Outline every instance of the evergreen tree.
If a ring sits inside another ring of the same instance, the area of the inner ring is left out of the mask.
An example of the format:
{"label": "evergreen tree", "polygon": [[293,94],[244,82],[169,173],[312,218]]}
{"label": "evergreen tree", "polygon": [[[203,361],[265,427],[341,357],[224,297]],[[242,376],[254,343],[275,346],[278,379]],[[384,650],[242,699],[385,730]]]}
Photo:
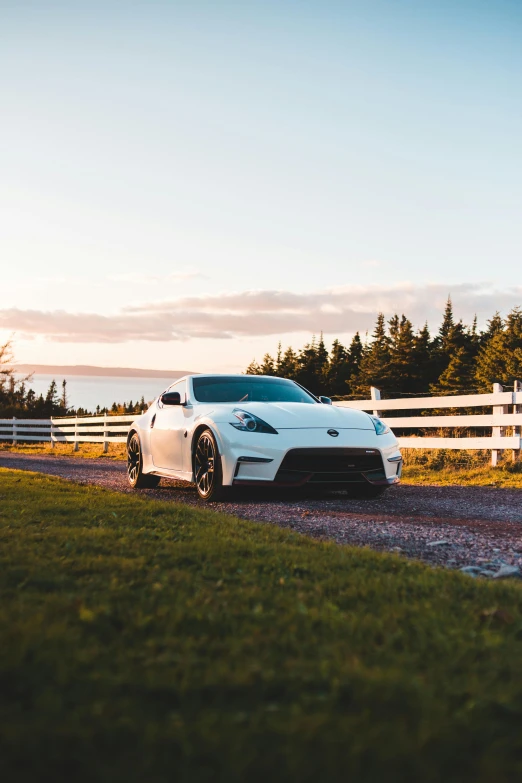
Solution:
{"label": "evergreen tree", "polygon": [[453,330],[455,325],[454,320],[452,303],[450,295],[448,296],[441,325],[434,341],[433,348],[434,374],[437,379],[447,366],[451,358],[448,352],[449,346],[449,337]]}
{"label": "evergreen tree", "polygon": [[324,343],[323,335],[322,334],[318,343],[314,335],[311,343],[305,345],[298,355],[297,362],[297,376],[295,379],[302,385],[316,395],[323,393],[325,382],[325,378],[328,371],[328,352]]}
{"label": "evergreen tree", "polygon": [[403,389],[413,389],[416,370],[414,363],[414,356],[415,342],[412,324],[403,313],[401,320],[396,314],[390,321],[390,354],[388,370],[389,380],[391,387],[388,391],[391,395],[400,394]]}
{"label": "evergreen tree", "polygon": [[499,321],[498,314],[489,322],[488,338],[482,346],[477,358],[475,373],[478,389],[483,392],[491,391],[492,384],[497,382],[506,387],[512,386],[515,380],[522,380],[522,313],[519,308],[515,308],[508,314],[505,324],[502,329],[498,328]]}
{"label": "evergreen tree", "polygon": [[278,351],[278,359],[276,367],[276,372],[277,376],[287,378],[293,380],[297,379],[298,367],[298,360],[297,355],[293,349],[290,347],[286,349],[282,357]]}
{"label": "evergreen tree", "polygon": [[482,335],[482,343],[487,343],[489,339],[490,339],[500,332],[504,331],[504,322],[500,315],[500,314],[497,310],[494,315],[487,323],[487,328]]}
{"label": "evergreen tree", "polygon": [[446,369],[439,378],[437,383],[430,386],[430,391],[433,395],[438,396],[467,393],[474,384],[474,362],[472,354],[464,345],[456,350]]}
{"label": "evergreen tree", "polygon": [[279,341],[278,346],[275,363],[275,370],[277,376],[278,374],[278,368],[280,367],[282,360],[282,346],[281,341]]}
{"label": "evergreen tree", "polygon": [[453,308],[452,303],[451,296],[448,296],[446,303],[441,326],[439,330],[439,338],[442,343],[448,338],[452,331],[455,325],[454,321]]}
{"label": "evergreen tree", "polygon": [[348,355],[350,367],[349,377],[346,382],[347,387],[344,391],[344,394],[354,395],[359,375],[362,358],[364,354],[364,347],[361,340],[359,332],[357,331],[351,341],[348,351]]}
{"label": "evergreen tree", "polygon": [[349,380],[351,373],[351,366],[349,353],[345,347],[336,339],[333,343],[325,380],[329,395],[346,395],[346,385]]}
{"label": "evergreen tree", "polygon": [[58,395],[58,391],[56,381],[53,379],[49,387],[46,395],[45,400],[46,411],[48,416],[58,415],[60,411],[60,399]]}
{"label": "evergreen tree", "polygon": [[254,375],[260,375],[261,371],[260,366],[256,360],[254,359],[248,366],[245,371],[245,374]]}
{"label": "evergreen tree", "polygon": [[260,374],[272,376],[276,375],[275,362],[272,356],[267,352],[264,357],[263,362],[260,366],[259,370]]}
{"label": "evergreen tree", "polygon": [[437,378],[441,377],[461,347],[472,357],[476,357],[479,349],[479,339],[476,333],[476,323],[474,328],[470,329],[463,324],[462,319],[455,323],[451,299],[448,297],[441,326],[434,343],[432,356],[434,372]]}
{"label": "evergreen tree", "polygon": [[412,357],[413,367],[411,393],[422,394],[428,394],[429,390],[430,384],[436,382],[437,376],[434,370],[432,358],[433,348],[431,338],[427,322],[424,326],[414,337]]}
{"label": "evergreen tree", "polygon": [[368,398],[370,393],[370,387],[375,386],[385,393],[389,387],[390,345],[390,339],[386,332],[384,313],[380,313],[372,337],[368,350],[364,351],[360,364],[358,375],[352,387],[352,394],[359,398]]}
{"label": "evergreen tree", "polygon": [[61,407],[63,410],[63,415],[67,415],[69,407],[67,393],[67,383],[66,379],[62,379],[62,393],[60,403]]}

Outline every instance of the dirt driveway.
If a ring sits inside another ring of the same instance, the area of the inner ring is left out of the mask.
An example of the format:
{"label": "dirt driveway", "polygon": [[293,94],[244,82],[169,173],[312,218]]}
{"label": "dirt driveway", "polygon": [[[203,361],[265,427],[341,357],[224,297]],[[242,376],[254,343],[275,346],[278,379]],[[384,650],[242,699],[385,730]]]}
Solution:
{"label": "dirt driveway", "polygon": [[[331,539],[338,543],[369,547],[382,551],[394,551],[430,564],[458,568],[469,567],[472,575],[492,576],[510,572],[509,566],[522,568],[522,490],[481,487],[460,487],[410,486],[403,484],[388,490],[382,498],[375,500],[352,500],[340,493],[317,498],[241,490],[229,502],[210,504],[215,508],[248,519],[280,526],[315,537]],[[4,451],[0,456],[0,467],[36,471],[83,483],[92,484],[117,491],[132,492],[126,483],[125,463],[110,460],[21,455]],[[184,483],[162,480],[160,487],[154,490],[141,490],[141,494],[163,500],[202,505],[193,487]],[[512,576],[518,576],[512,567]]]}

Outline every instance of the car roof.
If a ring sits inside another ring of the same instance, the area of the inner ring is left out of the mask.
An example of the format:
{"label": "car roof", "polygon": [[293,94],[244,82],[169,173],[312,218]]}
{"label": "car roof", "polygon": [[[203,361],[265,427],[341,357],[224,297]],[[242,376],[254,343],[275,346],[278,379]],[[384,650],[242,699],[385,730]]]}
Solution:
{"label": "car roof", "polygon": [[193,373],[181,377],[175,380],[174,383],[190,378],[198,377],[203,378],[218,378],[222,377],[243,379],[252,378],[279,379],[289,380],[280,376],[260,375],[254,375],[239,373]]}

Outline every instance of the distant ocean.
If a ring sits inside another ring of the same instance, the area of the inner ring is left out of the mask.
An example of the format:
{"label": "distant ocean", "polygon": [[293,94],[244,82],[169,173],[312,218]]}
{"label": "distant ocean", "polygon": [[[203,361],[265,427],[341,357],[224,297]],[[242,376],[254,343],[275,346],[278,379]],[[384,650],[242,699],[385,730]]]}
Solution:
{"label": "distant ocean", "polygon": [[144,396],[146,403],[151,401],[177,379],[173,378],[121,377],[104,376],[57,375],[35,374],[27,385],[35,391],[37,395],[41,394],[45,395],[52,380],[56,380],[59,395],[61,395],[61,384],[64,377],[67,382],[67,394],[69,405],[76,408],[81,407],[94,412],[98,404],[101,408],[110,407],[113,402],[121,403],[130,401],[137,402]]}

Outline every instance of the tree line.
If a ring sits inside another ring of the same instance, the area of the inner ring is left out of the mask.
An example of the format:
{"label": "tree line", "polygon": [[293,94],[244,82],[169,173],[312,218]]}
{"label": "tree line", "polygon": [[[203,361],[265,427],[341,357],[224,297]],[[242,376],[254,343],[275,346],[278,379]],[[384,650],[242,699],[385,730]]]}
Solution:
{"label": "tree line", "polygon": [[[12,344],[10,340],[0,346],[0,418],[45,418],[65,416],[79,416],[90,415],[92,412],[82,407],[74,407],[69,403],[66,380],[64,378],[59,387],[56,380],[52,380],[46,393],[37,395],[34,390],[30,387],[31,377],[17,379],[15,371]],[[99,414],[118,415],[138,413],[148,407],[142,395],[141,401],[131,401],[121,403],[115,402],[109,407],[96,406],[95,413]]]}
{"label": "tree line", "polygon": [[396,314],[387,321],[381,312],[378,316],[373,333],[362,340],[359,331],[355,334],[349,346],[344,346],[337,338],[328,352],[322,335],[297,351],[290,347],[283,351],[280,343],[275,357],[267,353],[260,364],[254,360],[246,369],[246,374],[262,374],[286,377],[296,381],[314,393],[356,399],[369,399],[371,386],[379,387],[384,397],[464,394],[490,392],[495,381],[509,388],[515,380],[522,380],[522,312],[517,306],[504,319],[496,312],[483,330],[478,330],[476,317],[470,326],[455,318],[452,303],[448,297],[439,330],[432,336],[427,324],[415,331],[410,319]]}

